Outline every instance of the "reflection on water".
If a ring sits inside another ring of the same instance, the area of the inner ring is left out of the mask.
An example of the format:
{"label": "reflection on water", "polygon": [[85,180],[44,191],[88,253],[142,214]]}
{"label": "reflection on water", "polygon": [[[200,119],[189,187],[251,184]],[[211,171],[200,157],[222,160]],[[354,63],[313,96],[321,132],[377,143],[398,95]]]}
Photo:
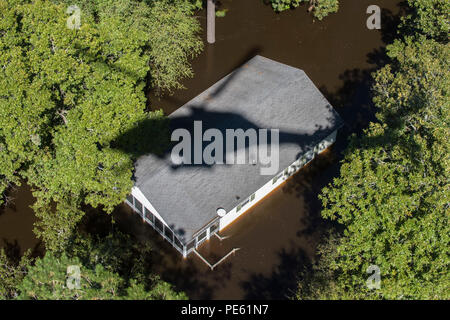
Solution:
{"label": "reflection on water", "polygon": [[[226,16],[216,20],[216,44],[206,45],[205,50],[193,63],[195,78],[183,82],[188,89],[160,99],[150,93],[149,98],[153,108],[162,108],[167,115],[175,110],[252,57],[257,54],[303,69],[330,101],[346,122],[347,126],[341,133],[337,145],[328,151],[249,211],[221,234],[231,236],[223,242],[214,237],[199,250],[213,263],[236,246],[241,249],[212,271],[194,255],[184,259],[167,243],[125,205],[118,206],[113,215],[120,229],[136,236],[139,240],[152,242],[154,249],[154,271],[186,292],[192,298],[251,298],[283,299],[295,289],[297,269],[311,262],[318,241],[326,225],[320,218],[320,203],[317,196],[321,188],[330,182],[339,171],[338,156],[345,145],[347,135],[364,127],[373,116],[369,92],[369,72],[384,63],[382,49],[385,40],[389,40],[399,1],[385,0],[357,0],[341,1],[339,13],[330,15],[322,22],[314,22],[304,7],[277,14],[259,0],[222,0],[222,8],[229,9]],[[29,248],[39,248],[39,243],[31,230],[35,218],[29,206],[33,201],[29,188],[25,185],[11,194],[15,199],[12,205],[0,210],[0,245],[19,251]],[[373,3],[383,8],[382,31],[375,31],[366,29],[366,8]],[[199,16],[205,30],[205,15],[202,11]],[[107,224],[110,219],[98,219]]]}

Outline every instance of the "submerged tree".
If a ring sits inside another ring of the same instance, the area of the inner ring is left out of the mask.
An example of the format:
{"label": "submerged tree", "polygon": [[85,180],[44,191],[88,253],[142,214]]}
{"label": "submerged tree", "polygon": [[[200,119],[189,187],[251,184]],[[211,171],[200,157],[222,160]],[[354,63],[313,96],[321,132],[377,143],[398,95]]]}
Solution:
{"label": "submerged tree", "polygon": [[[162,112],[146,113],[146,98],[144,89],[148,84],[163,91],[180,87],[180,78],[193,75],[187,59],[200,52],[201,42],[197,35],[199,24],[191,15],[193,6],[185,0],[134,1],[102,0],[80,1],[81,21],[79,28],[69,28],[66,1],[22,0],[0,0],[0,192],[3,193],[8,183],[19,183],[20,179],[26,179],[33,189],[33,194],[37,199],[34,208],[39,221],[35,232],[45,241],[47,249],[61,250],[70,237],[72,231],[83,215],[82,205],[104,208],[108,212],[121,203],[132,186],[133,156],[114,145],[114,141],[143,121],[163,119]],[[150,140],[159,135],[155,129]]]}
{"label": "submerged tree", "polygon": [[320,20],[327,16],[331,13],[337,12],[339,7],[339,0],[270,0],[273,9],[278,12],[298,7],[302,3],[308,3],[308,11],[313,12],[314,17]]}

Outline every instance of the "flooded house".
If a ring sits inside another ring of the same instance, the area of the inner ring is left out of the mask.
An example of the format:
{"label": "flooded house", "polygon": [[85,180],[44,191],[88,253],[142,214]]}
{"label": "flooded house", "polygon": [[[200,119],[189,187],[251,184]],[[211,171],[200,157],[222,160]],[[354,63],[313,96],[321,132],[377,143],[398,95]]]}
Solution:
{"label": "flooded house", "polygon": [[[173,149],[163,156],[150,154],[142,156],[137,160],[135,170],[135,184],[125,202],[178,250],[185,257],[206,241],[229,225],[313,159],[335,142],[338,129],[343,125],[342,120],[327,100],[303,71],[258,55],[232,72],[174,112],[169,116],[172,133],[181,132],[192,141],[183,144],[191,150],[180,153],[181,159],[174,157]],[[212,141],[216,142],[212,161],[203,157]],[[243,155],[242,161],[229,162],[230,151],[233,157]],[[272,163],[261,161],[269,152]],[[256,139],[256,148],[263,146],[257,153],[251,141]]]}

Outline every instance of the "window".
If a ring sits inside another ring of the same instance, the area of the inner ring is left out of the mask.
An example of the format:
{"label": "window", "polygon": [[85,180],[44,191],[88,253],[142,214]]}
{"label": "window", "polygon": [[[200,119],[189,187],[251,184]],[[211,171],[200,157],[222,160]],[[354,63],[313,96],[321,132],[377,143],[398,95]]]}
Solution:
{"label": "window", "polygon": [[171,228],[165,227],[164,230],[164,235],[172,241],[173,241],[173,232],[169,229]]}
{"label": "window", "polygon": [[275,184],[283,175],[283,173],[280,173],[279,175],[273,178],[272,183],[273,184]]}
{"label": "window", "polygon": [[306,164],[306,160],[305,156],[302,156],[299,160],[299,166],[301,167],[305,165]]}
{"label": "window", "polygon": [[132,206],[133,204],[133,197],[130,193],[130,195],[127,195],[126,199]]}
{"label": "window", "polygon": [[253,201],[255,198],[255,194],[253,194],[248,198],[244,201],[244,202],[239,205],[238,206],[236,210],[237,212],[241,210],[242,206],[243,207],[251,201]]}
{"label": "window", "polygon": [[325,142],[321,142],[318,147],[318,152],[320,153],[323,149],[324,151],[325,146]]}
{"label": "window", "polygon": [[161,232],[163,231],[163,224],[159,219],[155,217],[155,228]]}
{"label": "window", "polygon": [[134,201],[135,199],[134,205],[137,211],[142,214],[143,210],[143,207],[141,202],[135,198]]}
{"label": "window", "polygon": [[240,211],[242,207],[243,207],[250,201],[248,197],[245,201],[238,206],[236,211]]}
{"label": "window", "polygon": [[183,248],[183,246],[180,240],[175,236],[174,237],[174,242],[175,246],[182,250]]}
{"label": "window", "polygon": [[189,243],[187,244],[186,248],[186,252],[189,253],[195,246],[195,239],[194,239]]}
{"label": "window", "polygon": [[296,169],[297,169],[295,165],[293,165],[289,167],[288,168],[289,175],[293,175],[291,174],[295,173]]}
{"label": "window", "polygon": [[213,234],[218,228],[218,224],[217,223],[213,224],[210,228],[210,234]]}
{"label": "window", "polygon": [[151,222],[154,223],[154,217],[152,213],[146,208],[144,206],[145,214],[145,218]]}
{"label": "window", "polygon": [[197,243],[200,243],[201,242],[206,238],[207,234],[207,230],[203,231],[197,238]]}

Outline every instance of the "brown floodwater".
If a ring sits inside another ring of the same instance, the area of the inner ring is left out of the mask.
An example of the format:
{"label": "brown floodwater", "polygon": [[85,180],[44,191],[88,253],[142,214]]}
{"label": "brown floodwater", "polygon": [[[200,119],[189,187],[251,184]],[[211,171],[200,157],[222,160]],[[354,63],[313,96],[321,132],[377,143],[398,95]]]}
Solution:
{"label": "brown floodwater", "polygon": [[[326,17],[322,22],[313,19],[304,6],[278,14],[260,0],[221,0],[220,9],[228,9],[225,17],[216,19],[216,43],[212,45],[205,44],[205,51],[193,60],[194,78],[182,82],[188,90],[177,90],[173,95],[160,98],[149,92],[149,101],[153,109],[162,108],[168,115],[252,57],[258,54],[289,65],[303,69],[334,106],[347,124],[338,137],[338,142],[299,173],[291,178],[222,232],[220,236],[230,236],[223,241],[213,238],[200,248],[200,252],[212,263],[235,247],[240,249],[212,271],[194,254],[185,260],[125,205],[118,206],[113,215],[120,228],[143,241],[150,241],[154,248],[154,272],[188,294],[190,298],[225,299],[286,299],[295,289],[298,270],[312,261],[317,244],[327,225],[320,217],[320,204],[317,193],[339,173],[339,160],[348,135],[352,132],[360,132],[373,118],[374,111],[370,99],[370,73],[386,62],[383,53],[384,45],[391,41],[400,8],[398,0],[341,0],[339,12]],[[33,202],[29,187],[25,184],[10,193],[12,203],[0,209],[0,246],[20,252],[29,248],[37,250],[41,245],[32,232],[35,216],[29,207]],[[367,7],[377,3],[382,9],[382,30],[370,30],[366,29]],[[197,14],[204,29],[202,38],[206,38],[206,25],[205,10]]]}

